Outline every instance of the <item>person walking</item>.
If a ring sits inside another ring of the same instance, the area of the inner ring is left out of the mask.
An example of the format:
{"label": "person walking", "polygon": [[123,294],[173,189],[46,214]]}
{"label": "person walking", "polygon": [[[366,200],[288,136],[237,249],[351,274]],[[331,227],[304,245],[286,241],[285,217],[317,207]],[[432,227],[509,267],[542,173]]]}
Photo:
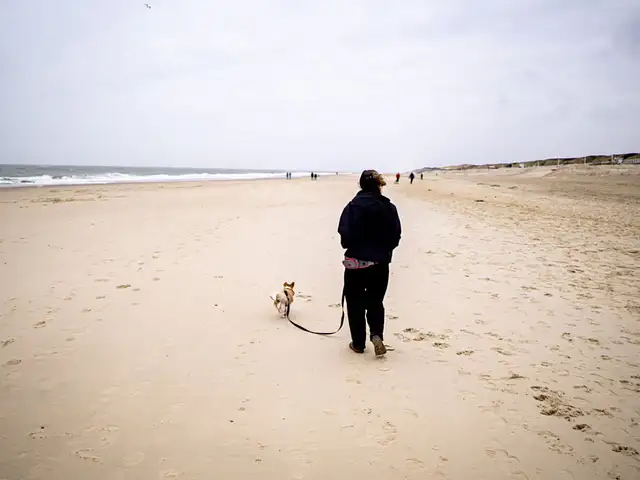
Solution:
{"label": "person walking", "polygon": [[410,182],[410,184],[412,184],[415,178],[415,176],[413,172],[411,172],[409,176]]}
{"label": "person walking", "polygon": [[421,171],[420,175],[420,179],[423,180],[423,174]]}
{"label": "person walking", "polygon": [[366,345],[366,326],[368,322],[370,337],[376,356],[384,355],[387,351],[384,342],[384,323],[385,311],[383,303],[389,280],[389,268],[392,258],[392,253],[399,244],[401,237],[401,223],[396,207],[381,191],[386,184],[382,176],[375,170],[364,170],[361,175],[359,183],[361,189],[351,201],[345,206],[339,220],[338,231],[345,253],[344,264],[344,297],[347,303],[347,312],[352,341],[348,346],[354,353],[363,353]]}
{"label": "person walking", "polygon": [[396,182],[394,183],[399,183],[400,179],[400,173],[397,173],[396,176]]}

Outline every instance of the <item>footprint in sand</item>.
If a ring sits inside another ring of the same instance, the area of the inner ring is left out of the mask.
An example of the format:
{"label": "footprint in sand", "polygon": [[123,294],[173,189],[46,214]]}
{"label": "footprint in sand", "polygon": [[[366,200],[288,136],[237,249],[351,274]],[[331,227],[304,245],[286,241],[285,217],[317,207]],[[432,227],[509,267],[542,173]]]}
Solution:
{"label": "footprint in sand", "polygon": [[507,356],[511,356],[515,355],[514,353],[503,349],[500,347],[492,347],[491,349],[502,355]]}
{"label": "footprint in sand", "polygon": [[545,387],[535,385],[530,387],[536,394],[532,397],[539,402],[540,414],[547,416],[555,416],[563,418],[567,420],[584,415],[582,411],[576,407],[565,401],[563,394]]}
{"label": "footprint in sand", "polygon": [[538,435],[544,438],[545,441],[551,450],[557,453],[568,455],[573,455],[574,449],[570,446],[566,445],[561,441],[560,437],[552,432],[547,430],[548,431],[539,431]]}
{"label": "footprint in sand", "polygon": [[358,384],[358,385],[362,383],[359,377],[354,375],[353,375],[346,377],[346,382],[349,383],[353,383]]}
{"label": "footprint in sand", "polygon": [[[41,431],[39,432],[32,432],[28,435],[30,439],[37,440],[44,439],[48,438],[48,435],[45,433]],[[44,429],[44,427],[41,427],[41,429]]]}
{"label": "footprint in sand", "polygon": [[476,352],[473,351],[475,350],[463,350],[456,352],[456,355],[463,356],[469,356]]}
{"label": "footprint in sand", "polygon": [[434,342],[433,345],[435,348],[442,349],[449,348],[450,346],[450,345],[444,342]]}
{"label": "footprint in sand", "polygon": [[579,389],[584,391],[587,393],[591,393],[592,391],[592,389],[585,385],[576,385],[572,388],[577,389]]}
{"label": "footprint in sand", "polygon": [[609,410],[596,408],[597,409],[593,409],[592,412],[599,415],[609,417],[609,418],[613,418],[613,414],[612,414],[608,411]]}
{"label": "footprint in sand", "polygon": [[87,449],[80,449],[75,451],[74,454],[78,457],[84,460],[87,460],[96,463],[101,463],[101,459],[99,457],[92,455],[93,449],[89,448],[85,448]]}
{"label": "footprint in sand", "polygon": [[180,472],[176,470],[167,470],[169,471],[162,472],[163,477],[168,478],[177,478],[180,476]]}
{"label": "footprint in sand", "polygon": [[635,392],[636,393],[640,393],[640,383],[636,383],[626,380],[620,380],[620,382],[623,386],[624,389]]}
{"label": "footprint in sand", "polygon": [[418,329],[411,327],[405,329],[401,332],[394,333],[394,335],[404,342],[415,341],[423,341],[429,339],[438,338],[445,341],[448,337],[447,335],[437,335],[432,332],[424,332]]}
{"label": "footprint in sand", "polygon": [[478,408],[483,412],[492,412],[497,413],[502,407],[504,402],[500,400],[493,400],[487,405],[479,405]]}
{"label": "footprint in sand", "polygon": [[419,416],[417,412],[409,408],[405,408],[404,410],[406,414],[410,415],[410,416],[415,418],[419,418]]}
{"label": "footprint in sand", "polygon": [[8,361],[3,365],[8,366],[15,366],[21,363],[23,361],[19,359],[13,359]]}
{"label": "footprint in sand", "polygon": [[488,457],[492,458],[496,458],[498,454],[502,455],[505,459],[520,461],[516,456],[509,454],[507,450],[503,449],[499,449],[485,448],[485,453]]}
{"label": "footprint in sand", "polygon": [[46,326],[46,321],[40,321],[34,324],[33,323],[33,328],[41,328]]}
{"label": "footprint in sand", "polygon": [[3,348],[6,347],[11,344],[15,342],[15,339],[13,338],[9,338],[9,339],[1,341],[0,340],[0,344]]}
{"label": "footprint in sand", "polygon": [[[414,458],[408,458],[404,461],[406,461],[408,467],[419,468],[421,469],[424,468],[425,464],[424,462],[418,459]],[[440,457],[443,458],[445,457]]]}
{"label": "footprint in sand", "polygon": [[596,455],[591,454],[584,458],[578,461],[580,464],[584,464],[595,463],[599,461],[599,457]]}
{"label": "footprint in sand", "polygon": [[569,342],[573,342],[573,339],[570,333],[566,332],[561,335],[561,336],[563,339]]}
{"label": "footprint in sand", "polygon": [[382,427],[383,432],[380,438],[376,439],[378,443],[383,446],[387,446],[395,440],[397,436],[397,430],[395,426],[391,422],[385,421]]}
{"label": "footprint in sand", "polygon": [[587,424],[581,423],[582,424],[577,424],[572,427],[573,430],[581,431],[586,433],[590,431],[591,431],[591,427]]}
{"label": "footprint in sand", "polygon": [[636,457],[640,454],[639,453],[634,447],[632,447],[625,445],[618,444],[614,442],[605,442],[612,446],[612,451],[628,456]]}

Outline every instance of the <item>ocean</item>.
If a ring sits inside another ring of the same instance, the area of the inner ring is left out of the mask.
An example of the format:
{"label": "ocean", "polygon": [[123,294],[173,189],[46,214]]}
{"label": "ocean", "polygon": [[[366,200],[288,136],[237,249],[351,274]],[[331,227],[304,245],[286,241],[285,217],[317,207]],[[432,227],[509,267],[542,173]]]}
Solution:
{"label": "ocean", "polygon": [[[95,166],[8,165],[0,165],[0,187],[16,187],[39,186],[129,183],[158,182],[259,179],[280,178],[285,178],[285,172],[276,170],[253,170],[231,169],[201,168],[143,167]],[[310,172],[292,172],[292,177],[303,177],[310,176]]]}

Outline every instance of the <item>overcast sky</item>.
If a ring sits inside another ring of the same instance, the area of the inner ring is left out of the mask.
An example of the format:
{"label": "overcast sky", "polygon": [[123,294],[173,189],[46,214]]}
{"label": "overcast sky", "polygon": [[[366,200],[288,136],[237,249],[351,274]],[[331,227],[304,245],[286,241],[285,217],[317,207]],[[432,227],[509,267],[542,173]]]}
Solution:
{"label": "overcast sky", "polygon": [[0,0],[0,163],[205,166],[214,167],[358,170],[366,167],[395,171],[430,165],[497,162],[640,150],[640,0],[314,0],[226,0],[150,0],[151,10],[133,0]]}

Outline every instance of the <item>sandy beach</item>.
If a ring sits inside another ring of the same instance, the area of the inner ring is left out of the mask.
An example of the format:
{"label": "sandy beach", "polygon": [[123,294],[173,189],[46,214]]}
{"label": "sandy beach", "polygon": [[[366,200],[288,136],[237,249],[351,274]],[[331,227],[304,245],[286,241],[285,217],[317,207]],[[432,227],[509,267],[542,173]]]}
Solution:
{"label": "sandy beach", "polygon": [[362,357],[348,351],[348,328],[329,338],[305,334],[279,317],[268,297],[286,281],[297,282],[291,318],[311,329],[335,329],[339,323],[343,255],[336,229],[341,209],[357,190],[357,177],[285,180],[5,189],[0,194],[0,479],[337,479],[563,480],[640,479],[640,167],[569,167],[426,173],[423,180],[388,185],[385,192],[399,208],[404,234],[392,264],[387,306],[386,343],[395,349],[377,360],[370,345]]}

